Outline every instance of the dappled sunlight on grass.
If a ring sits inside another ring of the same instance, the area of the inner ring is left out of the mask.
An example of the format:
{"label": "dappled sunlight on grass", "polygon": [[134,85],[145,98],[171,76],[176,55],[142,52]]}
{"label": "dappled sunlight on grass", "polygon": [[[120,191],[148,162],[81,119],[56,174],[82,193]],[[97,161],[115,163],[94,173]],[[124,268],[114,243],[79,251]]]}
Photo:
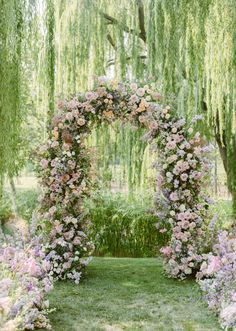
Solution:
{"label": "dappled sunlight on grass", "polygon": [[133,331],[137,330],[158,331],[221,331],[217,320],[204,303],[201,297],[201,292],[194,280],[180,281],[167,278],[163,272],[161,260],[150,258],[145,259],[117,258],[94,258],[87,270],[87,275],[78,286],[68,282],[59,282],[55,285],[55,289],[50,296],[51,304],[58,309],[50,315],[54,331],[117,331],[124,330]]}

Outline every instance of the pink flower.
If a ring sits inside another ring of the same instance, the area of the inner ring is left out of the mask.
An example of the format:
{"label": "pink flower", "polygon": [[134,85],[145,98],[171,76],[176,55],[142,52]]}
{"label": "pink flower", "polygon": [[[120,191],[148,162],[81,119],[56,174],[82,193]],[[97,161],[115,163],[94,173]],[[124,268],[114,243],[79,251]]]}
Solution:
{"label": "pink flower", "polygon": [[194,180],[200,180],[202,178],[202,174],[200,172],[194,171],[191,176]]}
{"label": "pink flower", "polygon": [[174,141],[170,141],[166,144],[166,148],[170,150],[172,150],[176,148],[176,142]]}
{"label": "pink flower", "polygon": [[5,311],[6,315],[9,312],[11,304],[11,299],[8,295],[7,297],[1,297],[0,300],[0,308],[4,309],[2,310]]}
{"label": "pink flower", "polygon": [[231,296],[232,300],[235,301],[236,301],[236,292],[233,292]]}
{"label": "pink flower", "polygon": [[29,258],[26,262],[22,267],[22,271],[28,273],[33,276],[35,277],[39,276],[41,272],[40,268],[37,264],[35,260],[33,258]]}
{"label": "pink flower", "polygon": [[88,101],[96,100],[98,96],[96,93],[92,92],[86,92],[85,96]]}
{"label": "pink flower", "polygon": [[73,241],[74,246],[75,245],[77,245],[81,244],[81,241],[80,237],[75,237]]}
{"label": "pink flower", "polygon": [[100,86],[101,84],[102,86],[105,85],[108,80],[109,79],[105,76],[101,76],[97,78],[97,80]]}
{"label": "pink flower", "polygon": [[208,274],[212,274],[220,270],[221,266],[221,264],[220,257],[218,256],[211,256],[210,259],[210,261],[208,265],[207,272]]}
{"label": "pink flower", "polygon": [[164,248],[163,246],[160,250],[161,253],[169,257],[172,253],[172,248],[169,246],[165,246]]}
{"label": "pink flower", "polygon": [[144,96],[145,92],[145,89],[143,88],[138,88],[136,92],[137,95],[141,97]]}
{"label": "pink flower", "polygon": [[161,186],[164,180],[163,176],[159,174],[157,177],[157,183],[159,187]]}
{"label": "pink flower", "polygon": [[73,114],[70,112],[68,112],[68,114],[67,112],[65,116],[66,120],[71,121],[73,118]]}
{"label": "pink flower", "polygon": [[48,160],[44,159],[42,159],[40,163],[41,167],[44,169],[46,169],[48,166]]}
{"label": "pink flower", "polygon": [[71,110],[77,107],[78,105],[78,101],[76,99],[72,99],[72,100],[68,102],[67,107],[70,111]]}
{"label": "pink flower", "polygon": [[172,192],[170,195],[170,200],[173,201],[178,201],[179,199],[178,194],[176,192]]}
{"label": "pink flower", "polygon": [[138,102],[139,101],[139,97],[138,99],[137,95],[131,95],[130,100],[131,104],[132,102],[133,104]]}
{"label": "pink flower", "polygon": [[188,177],[189,176],[185,173],[182,173],[180,177],[182,181],[187,181]]}

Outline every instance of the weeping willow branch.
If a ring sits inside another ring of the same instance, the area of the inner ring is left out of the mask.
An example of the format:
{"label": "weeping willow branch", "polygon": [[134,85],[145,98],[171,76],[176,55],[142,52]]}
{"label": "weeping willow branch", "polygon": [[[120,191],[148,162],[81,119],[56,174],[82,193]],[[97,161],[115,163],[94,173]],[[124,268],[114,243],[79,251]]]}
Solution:
{"label": "weeping willow branch", "polygon": [[47,3],[47,13],[46,17],[47,35],[46,39],[47,43],[46,53],[47,67],[47,73],[48,95],[48,101],[49,105],[48,120],[49,120],[49,122],[53,115],[54,111],[54,105],[55,83],[55,55],[54,34],[55,21],[54,12],[54,4],[53,0],[48,0]]}
{"label": "weeping willow branch", "polygon": [[111,45],[114,49],[116,51],[117,51],[117,47],[113,39],[110,34],[107,34],[107,38]]}
{"label": "weeping willow branch", "polygon": [[144,8],[143,1],[141,0],[137,0],[138,6],[138,12],[139,22],[140,32],[141,30],[140,34],[140,38],[146,43],[146,36],[145,25],[144,16],[145,18],[144,13]]}
{"label": "weeping willow branch", "polygon": [[[108,25],[110,24],[119,26],[124,32],[133,34],[137,36],[145,42],[146,42],[146,35],[145,31],[141,30],[141,32],[139,32],[118,21],[117,19],[103,12],[100,12],[100,13],[106,20]],[[143,12],[142,8],[144,7],[140,6],[140,15],[141,19],[140,23],[143,30],[144,26],[144,17],[142,12]]]}
{"label": "weeping willow branch", "polygon": [[[107,67],[114,65],[115,65],[116,61],[115,59],[110,59],[109,61],[108,59]],[[148,59],[147,58],[147,56],[145,55],[141,55],[138,57],[142,60]],[[131,56],[127,56],[126,59],[127,62],[132,60],[132,57]]]}

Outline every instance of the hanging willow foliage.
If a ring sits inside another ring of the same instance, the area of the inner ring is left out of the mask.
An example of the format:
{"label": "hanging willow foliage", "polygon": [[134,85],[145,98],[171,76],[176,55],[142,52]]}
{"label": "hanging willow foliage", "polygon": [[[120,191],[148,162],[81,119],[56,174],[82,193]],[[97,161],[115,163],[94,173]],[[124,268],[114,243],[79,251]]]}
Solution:
{"label": "hanging willow foliage", "polygon": [[54,9],[54,5],[53,0],[48,0],[47,2],[46,13],[46,25],[47,29],[46,40],[46,47],[47,51],[46,53],[47,75],[47,79],[46,79],[48,86],[48,93],[49,113],[49,118],[53,117],[54,111],[54,104],[55,82],[55,51],[54,30],[55,24]]}
{"label": "hanging willow foliage", "polygon": [[150,77],[161,83],[163,96],[175,95],[178,112],[184,114],[188,120],[194,115],[201,113],[206,114],[204,132],[214,134],[218,143],[228,176],[229,188],[233,194],[236,208],[236,169],[234,165],[236,161],[235,122],[235,78],[236,58],[235,46],[236,2],[232,0],[171,0],[134,0],[128,1],[122,0],[118,3],[110,0],[73,0],[69,3],[64,0],[57,1],[56,30],[58,37],[58,42],[56,46],[57,91],[62,94],[88,88],[91,84],[93,74],[109,74],[121,79],[128,78],[136,78],[147,81]]}
{"label": "hanging willow foliage", "polygon": [[21,55],[22,49],[21,45],[22,41],[23,19],[22,9],[23,1],[7,0],[1,0],[0,3],[0,82],[0,174],[1,186],[2,188],[3,179],[6,174],[12,177],[16,173],[20,166],[20,161],[19,154],[21,141],[20,132],[20,128],[22,119],[21,104]]}
{"label": "hanging willow foliage", "polygon": [[49,0],[34,0],[36,9],[35,16],[34,54],[36,48],[39,54],[35,79],[37,88],[38,109],[46,109],[49,102],[51,111],[53,95],[64,98],[79,91],[85,91],[93,86],[93,75],[107,75],[122,79],[154,80],[158,82],[165,98],[174,96],[178,112],[185,116],[187,120],[196,114],[203,113],[206,117],[204,129],[206,133],[215,135],[227,171],[229,188],[233,194],[236,208],[236,146],[235,137],[236,129],[235,106],[236,54],[235,50],[236,18],[236,2],[232,0],[124,0],[117,1],[111,0]]}
{"label": "hanging willow foliage", "polygon": [[118,121],[112,126],[104,124],[96,128],[91,135],[88,142],[89,146],[96,147],[97,161],[97,170],[98,178],[100,178],[105,185],[112,189],[128,189],[130,193],[135,190],[150,187],[150,183],[154,183],[155,172],[152,166],[156,155],[150,151],[150,147],[143,138],[144,130],[135,128],[128,124],[123,125]]}

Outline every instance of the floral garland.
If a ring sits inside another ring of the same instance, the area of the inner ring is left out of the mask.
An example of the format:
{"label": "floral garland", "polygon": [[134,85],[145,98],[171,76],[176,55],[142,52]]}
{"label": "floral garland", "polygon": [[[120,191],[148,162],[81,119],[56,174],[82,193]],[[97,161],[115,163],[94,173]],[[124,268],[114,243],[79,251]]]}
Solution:
{"label": "floral garland", "polygon": [[[159,149],[159,165],[157,210],[161,211],[158,215],[158,226],[162,232],[170,230],[171,236],[170,244],[160,250],[165,256],[166,271],[172,276],[183,278],[197,268],[201,260],[201,248],[204,235],[208,204],[201,194],[201,189],[204,184],[209,167],[205,154],[209,149],[203,147],[198,133],[194,134],[192,128],[186,129],[184,120],[176,119],[169,108],[158,103],[161,97],[159,93],[154,91],[153,86],[138,87],[136,83],[128,84],[117,83],[102,77],[98,79],[97,87],[92,91],[79,95],[68,101],[60,101],[59,106],[59,112],[53,119],[48,142],[40,148],[41,166],[40,174],[44,188],[44,194],[41,201],[42,227],[49,232],[47,246],[48,258],[52,264],[52,274],[57,278],[63,279],[68,278],[78,282],[83,268],[89,261],[93,249],[93,245],[88,238],[89,223],[86,217],[83,206],[83,198],[91,191],[93,175],[90,149],[86,148],[85,141],[95,123],[98,124],[105,121],[110,123],[117,119],[130,122],[134,125],[145,127],[148,131],[145,138]],[[165,220],[163,226],[161,220]]]}

